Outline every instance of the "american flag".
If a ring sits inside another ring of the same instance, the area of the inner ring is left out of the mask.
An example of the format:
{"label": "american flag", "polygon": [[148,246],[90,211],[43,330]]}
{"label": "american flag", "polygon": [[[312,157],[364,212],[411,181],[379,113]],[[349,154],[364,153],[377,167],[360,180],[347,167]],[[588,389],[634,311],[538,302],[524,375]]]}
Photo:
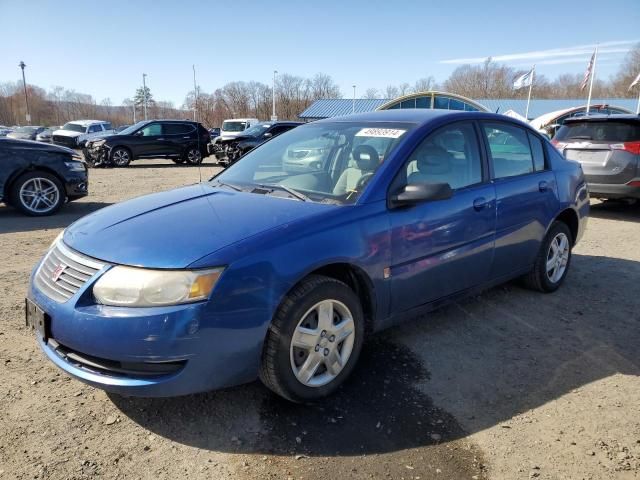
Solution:
{"label": "american flag", "polygon": [[640,84],[640,72],[635,78],[631,84],[630,85],[628,90],[630,90],[635,86],[639,84]]}
{"label": "american flag", "polygon": [[592,55],[586,70],[584,76],[583,80],[580,86],[580,90],[584,90],[584,89],[587,85],[592,74],[595,58],[596,53],[594,52]]}

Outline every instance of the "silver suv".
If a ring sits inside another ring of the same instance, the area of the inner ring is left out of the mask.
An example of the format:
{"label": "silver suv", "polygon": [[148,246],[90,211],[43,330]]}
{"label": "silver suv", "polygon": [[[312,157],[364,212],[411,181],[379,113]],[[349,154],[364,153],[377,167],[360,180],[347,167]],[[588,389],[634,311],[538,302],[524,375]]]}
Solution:
{"label": "silver suv", "polygon": [[564,124],[558,131],[552,141],[555,146],[568,159],[578,161],[582,165],[591,197],[606,199],[640,199],[640,115],[615,115],[605,116],[598,115],[566,119]]}

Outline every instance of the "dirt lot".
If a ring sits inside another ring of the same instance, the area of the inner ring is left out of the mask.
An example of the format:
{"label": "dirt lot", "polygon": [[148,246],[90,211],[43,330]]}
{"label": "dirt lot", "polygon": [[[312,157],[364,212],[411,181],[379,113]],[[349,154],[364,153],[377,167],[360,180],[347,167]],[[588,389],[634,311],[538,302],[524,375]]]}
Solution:
{"label": "dirt lot", "polygon": [[[639,479],[640,470],[640,208],[594,203],[587,234],[574,253],[572,269],[564,288],[552,295],[540,295],[511,283],[376,336],[366,348],[353,380],[337,395],[321,406],[295,406],[276,398],[258,383],[222,391],[174,399],[127,399],[102,392],[70,379],[44,359],[23,319],[23,301],[30,269],[62,228],[93,210],[135,196],[198,181],[198,169],[161,161],[139,163],[128,169],[91,171],[91,197],[66,206],[60,214],[46,219],[30,219],[0,205],[0,343],[0,479],[162,478],[286,478],[523,479]],[[207,179],[216,169],[205,163],[201,175]]]}

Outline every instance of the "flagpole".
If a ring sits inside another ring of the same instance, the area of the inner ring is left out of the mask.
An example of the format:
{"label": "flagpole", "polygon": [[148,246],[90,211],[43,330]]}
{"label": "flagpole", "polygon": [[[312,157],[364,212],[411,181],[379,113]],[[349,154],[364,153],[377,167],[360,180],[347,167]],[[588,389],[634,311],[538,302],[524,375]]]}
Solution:
{"label": "flagpole", "polygon": [[532,70],[532,75],[529,88],[528,97],[526,108],[525,117],[528,121],[529,120],[528,116],[531,97],[533,83],[535,76],[535,65],[534,63]]}
{"label": "flagpole", "polygon": [[636,110],[636,114],[639,115],[640,115],[640,86],[638,89],[638,101]]}
{"label": "flagpole", "polygon": [[592,90],[595,76],[597,57],[598,47],[597,45],[594,54],[594,59],[593,66],[591,74],[590,82],[587,105],[585,115],[588,116],[589,114],[590,106],[592,95]]}

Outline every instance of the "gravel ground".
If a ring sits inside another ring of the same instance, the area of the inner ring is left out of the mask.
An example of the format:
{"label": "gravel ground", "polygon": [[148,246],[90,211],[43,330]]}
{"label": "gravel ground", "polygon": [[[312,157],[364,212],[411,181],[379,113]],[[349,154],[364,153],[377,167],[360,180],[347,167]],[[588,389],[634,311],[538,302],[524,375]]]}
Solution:
{"label": "gravel ground", "polygon": [[[371,478],[424,479],[639,479],[640,469],[640,207],[594,203],[586,236],[575,250],[571,270],[564,288],[552,295],[536,294],[512,282],[377,335],[366,347],[353,379],[336,395],[320,406],[294,406],[274,396],[257,382],[227,390],[173,399],[128,399],[104,393],[69,378],[44,359],[23,319],[23,301],[30,269],[62,228],[81,216],[118,201],[199,181],[199,169],[161,161],[144,161],[125,169],[91,171],[91,196],[66,206],[57,216],[41,219],[24,218],[11,209],[0,205],[0,341],[0,479],[168,478],[246,478],[303,479]],[[208,178],[217,168],[205,162],[201,178]]]}

